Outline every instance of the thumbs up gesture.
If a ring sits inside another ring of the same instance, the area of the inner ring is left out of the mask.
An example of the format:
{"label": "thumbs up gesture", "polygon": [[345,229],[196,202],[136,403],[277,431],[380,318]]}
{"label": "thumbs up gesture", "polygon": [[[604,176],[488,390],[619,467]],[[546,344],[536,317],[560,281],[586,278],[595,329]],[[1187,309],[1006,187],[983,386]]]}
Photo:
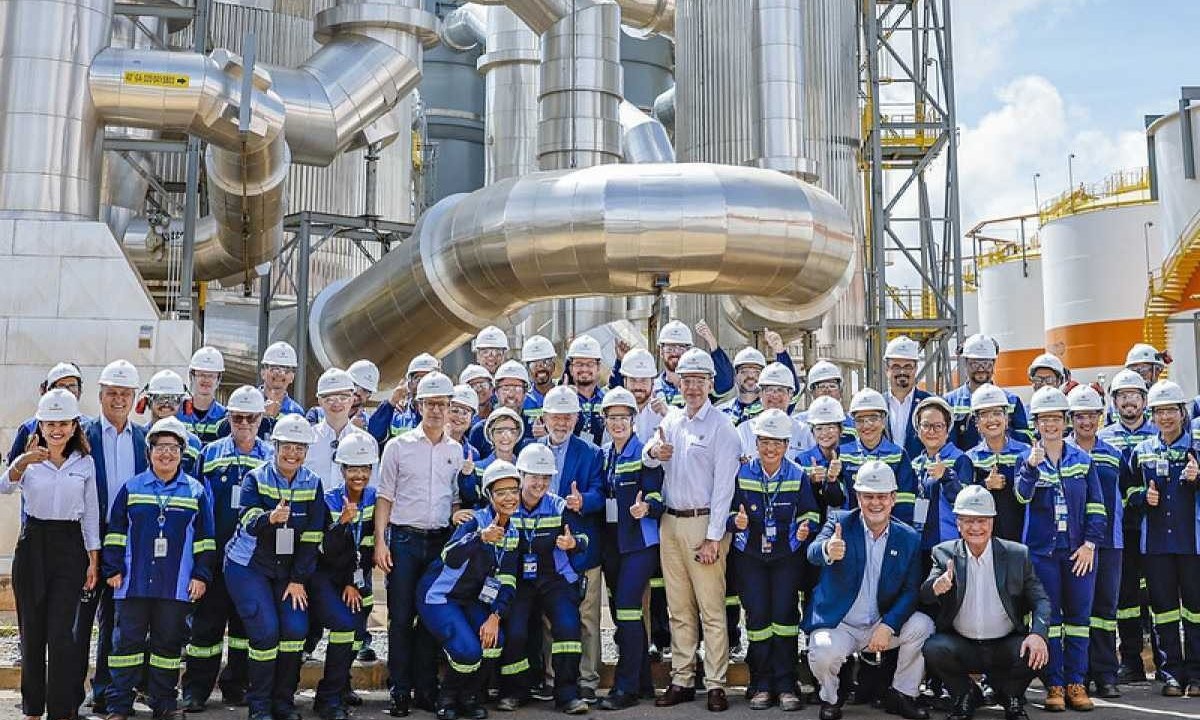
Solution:
{"label": "thumbs up gesture", "polygon": [[532,424],[532,433],[535,438],[541,438],[546,436],[548,432],[542,417],[538,416]]}
{"label": "thumbs up gesture", "polygon": [[13,462],[13,471],[15,469],[17,480],[29,466],[45,461],[49,458],[49,452],[47,448],[40,445],[38,439],[37,432],[32,432],[29,436],[25,446],[25,451]]}
{"label": "thumbs up gesture", "polygon": [[652,454],[655,459],[665,462],[670,460],[673,455],[673,445],[669,443],[661,426],[656,430],[658,443],[655,447]]}
{"label": "thumbs up gesture", "polygon": [[946,593],[952,588],[954,580],[954,569],[955,565],[952,558],[947,565],[946,570],[936,579],[932,587],[935,595],[940,596]]}
{"label": "thumbs up gesture", "polygon": [[1190,482],[1195,482],[1199,474],[1200,476],[1200,465],[1198,465],[1194,454],[1189,453],[1187,462],[1182,473],[1185,481]]}
{"label": "thumbs up gesture", "polygon": [[583,503],[583,495],[579,492],[576,481],[572,481],[570,493],[566,496],[566,505],[568,509],[577,512],[581,511]]}
{"label": "thumbs up gesture", "polygon": [[811,532],[810,526],[807,521],[803,521],[798,524],[795,536],[798,541],[802,542],[808,539]]}
{"label": "thumbs up gesture", "polygon": [[649,513],[649,505],[643,500],[643,494],[640,490],[636,496],[634,503],[630,506],[629,511],[632,517],[636,519],[642,519]]}
{"label": "thumbs up gesture", "polygon": [[820,464],[816,464],[807,469],[814,483],[824,483],[828,477],[828,472],[826,468]]}
{"label": "thumbs up gesture", "polygon": [[739,530],[745,530],[748,526],[749,522],[749,518],[744,505],[739,505],[739,510],[734,521],[735,527]]}
{"label": "thumbs up gesture", "polygon": [[1160,500],[1160,495],[1154,480],[1151,480],[1148,488],[1146,492],[1146,501],[1149,506],[1154,507],[1158,507]]}
{"label": "thumbs up gesture", "polygon": [[840,459],[840,455],[835,455],[830,462],[828,469],[828,480],[836,481],[840,476],[842,468],[842,463]]}
{"label": "thumbs up gesture", "polygon": [[660,416],[665,416],[669,409],[667,403],[663,394],[659,393],[653,396],[650,405],[652,410]]}
{"label": "thumbs up gesture", "polygon": [[826,542],[824,550],[831,563],[844,559],[846,552],[846,544],[842,536],[842,527],[840,523],[835,523],[835,527],[833,537]]}
{"label": "thumbs up gesture", "polygon": [[1039,443],[1034,445],[1029,454],[1027,461],[1030,467],[1037,467],[1045,459],[1045,451],[1041,444]]}
{"label": "thumbs up gesture", "polygon": [[500,518],[495,518],[492,523],[480,532],[480,537],[486,542],[492,544],[497,544],[504,538],[504,529],[500,522]]}
{"label": "thumbs up gesture", "polygon": [[339,517],[339,523],[344,525],[348,524],[354,520],[358,511],[357,503],[348,500],[346,501]]}
{"label": "thumbs up gesture", "polygon": [[986,480],[986,487],[990,490],[1003,490],[1006,484],[1004,476],[999,471],[999,461],[992,465]]}
{"label": "thumbs up gesture", "polygon": [[556,538],[556,546],[559,550],[568,551],[575,549],[577,542],[570,530],[569,525],[564,524],[563,529],[563,533]]}
{"label": "thumbs up gesture", "polygon": [[939,481],[943,478],[946,468],[946,466],[943,458],[937,457],[933,463],[928,466],[928,476]]}
{"label": "thumbs up gesture", "polygon": [[286,524],[290,517],[290,507],[286,499],[281,498],[276,506],[269,515],[269,523],[279,525]]}

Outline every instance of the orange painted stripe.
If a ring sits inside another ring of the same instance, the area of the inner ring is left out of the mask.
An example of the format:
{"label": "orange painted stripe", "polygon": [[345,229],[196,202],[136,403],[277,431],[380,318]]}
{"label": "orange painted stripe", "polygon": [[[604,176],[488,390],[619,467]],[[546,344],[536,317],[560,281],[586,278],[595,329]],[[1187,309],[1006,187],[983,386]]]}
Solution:
{"label": "orange painted stripe", "polygon": [[1077,324],[1046,330],[1047,349],[1060,357],[1068,368],[1082,368],[1112,366],[1123,366],[1127,351],[1132,345],[1143,341],[1144,319],[1138,318]]}
{"label": "orange painted stripe", "polygon": [[999,355],[996,362],[993,383],[1002,387],[1014,387],[1028,384],[1028,367],[1036,357],[1045,351],[1041,348],[1035,349],[1002,351]]}

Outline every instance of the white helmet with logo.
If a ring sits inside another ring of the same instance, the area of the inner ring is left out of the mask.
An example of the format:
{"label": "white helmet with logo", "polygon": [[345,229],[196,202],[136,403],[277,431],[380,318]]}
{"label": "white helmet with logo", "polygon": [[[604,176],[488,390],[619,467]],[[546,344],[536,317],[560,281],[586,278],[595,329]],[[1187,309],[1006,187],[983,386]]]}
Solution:
{"label": "white helmet with logo", "polygon": [[347,370],[353,380],[354,384],[370,393],[377,393],[380,380],[380,372],[377,366],[369,360],[365,359],[360,359],[351,364]]}
{"label": "white helmet with logo", "polygon": [[184,395],[186,391],[184,382],[180,376],[172,370],[166,369],[158,372],[151,378],[146,390],[147,394],[152,396],[163,395]]}
{"label": "white helmet with logo", "polygon": [[610,408],[617,407],[626,407],[636,411],[637,407],[636,400],[631,392],[623,388],[619,387],[607,391],[604,396],[601,403],[601,412],[606,413]]}
{"label": "white helmet with logo", "polygon": [[1060,379],[1065,378],[1065,368],[1063,362],[1055,355],[1048,353],[1044,353],[1037,356],[1031,363],[1028,369],[1028,375],[1032,380],[1035,370],[1043,368],[1052,370]]}
{"label": "white helmet with logo", "polygon": [[416,400],[422,400],[434,397],[449,397],[453,396],[453,385],[450,378],[440,372],[435,371],[427,374],[418,383],[416,394]]}
{"label": "white helmet with logo", "polygon": [[812,401],[808,408],[806,416],[807,422],[813,426],[825,424],[841,424],[845,422],[845,413],[839,401],[829,396],[822,396]]}
{"label": "white helmet with logo", "polygon": [[244,385],[234,390],[230,395],[226,408],[231,412],[258,414],[266,413],[265,398],[263,394],[258,388],[248,385]]}
{"label": "white helmet with logo", "polygon": [[483,349],[492,348],[505,350],[509,350],[509,344],[507,336],[502,330],[495,326],[489,326],[482,329],[473,341],[473,349],[477,351]]}
{"label": "white helmet with logo", "polygon": [[785,387],[791,391],[795,391],[795,380],[791,370],[783,364],[778,362],[772,362],[765,367],[762,371],[759,378],[758,383],[760,387],[769,386],[774,386]]}
{"label": "white helmet with logo", "polygon": [[1029,407],[1029,416],[1036,416],[1043,413],[1060,412],[1066,413],[1069,409],[1069,404],[1066,396],[1057,387],[1041,387],[1033,395]]}
{"label": "white helmet with logo", "polygon": [[544,414],[569,414],[582,412],[577,392],[570,386],[556,386],[547,392],[544,398],[542,408]]}
{"label": "white helmet with logo", "polygon": [[790,440],[793,429],[792,419],[784,411],[777,409],[766,409],[752,420],[752,429],[755,436],[781,440]]}
{"label": "white helmet with logo", "polygon": [[1100,395],[1094,388],[1089,385],[1079,384],[1067,394],[1068,405],[1071,412],[1104,411],[1104,402]]}
{"label": "white helmet with logo", "polygon": [[943,398],[935,394],[920,401],[917,405],[914,415],[914,423],[922,411],[928,408],[933,407],[939,408],[946,417],[948,421],[952,423],[953,419],[953,410],[950,404]]}
{"label": "white helmet with logo", "polygon": [[548,446],[538,443],[532,443],[523,448],[518,456],[516,466],[520,472],[529,474],[553,476],[557,471],[554,453]]}
{"label": "white helmet with logo", "polygon": [[78,378],[82,383],[82,374],[78,367],[72,363],[66,362],[61,362],[53,366],[47,374],[45,381],[47,387],[51,386],[56,382],[64,378]]}
{"label": "white helmet with logo", "polygon": [[856,492],[869,493],[884,493],[893,492],[898,489],[894,472],[888,464],[877,459],[869,459],[861,466],[854,480],[854,488]]}
{"label": "white helmet with logo", "polygon": [[621,363],[621,373],[624,377],[649,379],[657,376],[658,372],[655,359],[648,350],[641,348],[635,348],[628,351]]}
{"label": "white helmet with logo", "polygon": [[327,395],[337,393],[353,393],[355,382],[349,373],[338,368],[329,368],[318,378],[316,393],[318,398]]}
{"label": "white helmet with logo", "polygon": [[808,388],[822,382],[833,381],[842,382],[842,377],[840,369],[832,362],[825,360],[818,360],[808,371],[806,378],[806,384]]}
{"label": "white helmet with logo", "polygon": [[372,436],[365,432],[351,432],[339,442],[334,459],[339,465],[358,467],[374,466],[379,459],[378,444]]}
{"label": "white helmet with logo", "polygon": [[1188,401],[1179,385],[1169,380],[1160,380],[1149,389],[1148,394],[1147,406],[1152,408],[1176,405],[1185,405]]}
{"label": "white helmet with logo", "polygon": [[1007,408],[1009,403],[1007,395],[1002,389],[991,383],[983,383],[971,394],[970,408],[972,412],[977,412],[984,409],[993,408]]}
{"label": "white helmet with logo", "polygon": [[883,356],[885,360],[889,359],[919,361],[919,346],[917,342],[905,335],[900,335],[888,342]]}
{"label": "white helmet with logo", "polygon": [[494,410],[486,419],[484,425],[484,434],[486,439],[490,442],[494,442],[492,437],[495,424],[500,420],[506,418],[512,420],[517,426],[518,433],[523,432],[523,420],[517,412],[507,407],[502,406]]}
{"label": "white helmet with logo", "polygon": [[601,360],[603,356],[601,350],[599,342],[589,335],[584,334],[578,337],[572,341],[565,356],[569,359],[590,359]]}
{"label": "white helmet with logo", "polygon": [[78,419],[80,414],[77,398],[69,390],[59,388],[50,390],[40,397],[35,415],[35,420],[48,422]]}
{"label": "white helmet with logo", "polygon": [[1143,343],[1137,343],[1132,346],[1128,352],[1125,361],[1125,368],[1137,364],[1149,363],[1161,367],[1165,367],[1161,354],[1156,348],[1151,345]]}
{"label": "white helmet with logo", "polygon": [[966,359],[989,360],[995,360],[997,357],[997,352],[996,345],[992,338],[983,334],[974,334],[966,338],[960,349],[960,355]]}
{"label": "white helmet with logo", "polygon": [[105,366],[101,372],[99,379],[99,385],[137,389],[141,386],[138,371],[128,360],[118,359]]}
{"label": "white helmet with logo", "polygon": [[957,495],[954,502],[953,511],[956,515],[963,516],[986,517],[995,517],[997,513],[991,491],[981,485],[970,484],[963,487]]}
{"label": "white helmet with logo", "polygon": [[494,379],[491,374],[487,369],[480,365],[472,363],[464,367],[459,376],[459,384],[468,384],[476,380],[484,379],[490,382]]}
{"label": "white helmet with logo", "polygon": [[272,431],[271,438],[272,442],[295,443],[310,445],[316,442],[315,430],[300,414],[286,414],[279,418]]}
{"label": "white helmet with logo", "polygon": [[174,416],[169,416],[161,419],[155,422],[150,429],[147,434],[148,439],[160,434],[167,434],[172,435],[179,439],[181,444],[187,446],[189,433],[185,425]]}
{"label": "white helmet with logo", "polygon": [[692,333],[688,326],[682,322],[677,320],[672,320],[662,327],[658,335],[657,341],[658,345],[671,344],[690,346],[694,345]]}
{"label": "white helmet with logo", "polygon": [[486,495],[488,494],[492,485],[503,479],[511,479],[520,480],[520,472],[516,466],[504,460],[495,460],[488,465],[483,474],[482,483],[482,489]]}
{"label": "white helmet with logo", "polygon": [[266,365],[294,368],[298,366],[297,354],[295,349],[288,343],[283,341],[278,341],[267,347],[263,354],[261,364]]}
{"label": "white helmet with logo", "polygon": [[681,356],[676,368],[676,373],[680,375],[693,374],[700,374],[710,376],[715,376],[715,367],[711,356],[703,350],[693,347],[687,351]]}
{"label": "white helmet with logo", "polygon": [[733,363],[735,370],[744,365],[753,365],[762,368],[766,367],[766,361],[762,352],[755,348],[751,347],[746,347],[739,351],[734,358]]}
{"label": "white helmet with logo", "polygon": [[869,387],[862,389],[855,393],[851,400],[849,407],[849,413],[852,417],[857,413],[867,411],[877,411],[886,414],[888,410],[887,404],[881,393]]}
{"label": "white helmet with logo", "polygon": [[225,370],[224,359],[222,354],[217,348],[209,346],[204,346],[199,349],[192,355],[189,367],[189,371],[224,372]]}
{"label": "white helmet with logo", "polygon": [[1137,390],[1143,393],[1147,393],[1147,387],[1145,381],[1140,374],[1134,371],[1126,369],[1123,369],[1114,375],[1109,388],[1109,393],[1115,393],[1121,390]]}
{"label": "white helmet with logo", "polygon": [[407,375],[411,376],[416,373],[436,371],[440,369],[440,363],[437,358],[428,353],[421,353],[413,358],[408,365],[407,370]]}
{"label": "white helmet with logo", "polygon": [[456,403],[470,408],[473,414],[479,412],[479,402],[478,393],[468,385],[464,384],[460,384],[453,387],[453,394],[451,398],[451,403]]}
{"label": "white helmet with logo", "polygon": [[530,386],[531,382],[528,372],[524,366],[519,362],[514,360],[510,360],[503,363],[497,370],[495,376],[495,382],[498,386],[501,381],[506,379],[513,380],[518,380],[524,383],[527,388]]}
{"label": "white helmet with logo", "polygon": [[528,363],[543,360],[552,360],[556,358],[556,352],[552,342],[547,338],[541,335],[534,335],[525,340],[522,349],[521,362]]}

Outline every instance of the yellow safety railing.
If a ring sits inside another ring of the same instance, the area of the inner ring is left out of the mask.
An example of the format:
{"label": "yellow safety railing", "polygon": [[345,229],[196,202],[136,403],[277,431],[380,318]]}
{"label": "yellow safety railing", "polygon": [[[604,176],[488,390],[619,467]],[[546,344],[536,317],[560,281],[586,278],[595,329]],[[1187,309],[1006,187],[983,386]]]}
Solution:
{"label": "yellow safety railing", "polygon": [[1082,184],[1042,204],[1039,209],[1040,223],[1044,224],[1052,220],[1095,210],[1120,206],[1142,204],[1150,202],[1150,173],[1147,167],[1119,171],[1094,184]]}
{"label": "yellow safety railing", "polygon": [[1169,340],[1167,320],[1184,298],[1183,293],[1200,267],[1200,224],[1196,224],[1175,245],[1164,261],[1160,270],[1151,274],[1145,308],[1143,336],[1145,341],[1157,348],[1165,349]]}

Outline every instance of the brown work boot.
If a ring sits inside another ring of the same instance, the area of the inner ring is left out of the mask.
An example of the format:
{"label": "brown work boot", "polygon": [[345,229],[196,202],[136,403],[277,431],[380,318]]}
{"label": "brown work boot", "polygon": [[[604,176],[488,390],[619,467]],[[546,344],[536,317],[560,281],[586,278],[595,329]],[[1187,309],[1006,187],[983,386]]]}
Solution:
{"label": "brown work boot", "polygon": [[1047,689],[1044,710],[1048,712],[1064,712],[1066,708],[1064,693],[1064,688],[1061,686],[1052,686]]}
{"label": "brown work boot", "polygon": [[1085,686],[1081,684],[1069,684],[1066,689],[1067,703],[1072,710],[1081,711],[1091,711],[1094,707],[1094,703],[1089,697]]}

